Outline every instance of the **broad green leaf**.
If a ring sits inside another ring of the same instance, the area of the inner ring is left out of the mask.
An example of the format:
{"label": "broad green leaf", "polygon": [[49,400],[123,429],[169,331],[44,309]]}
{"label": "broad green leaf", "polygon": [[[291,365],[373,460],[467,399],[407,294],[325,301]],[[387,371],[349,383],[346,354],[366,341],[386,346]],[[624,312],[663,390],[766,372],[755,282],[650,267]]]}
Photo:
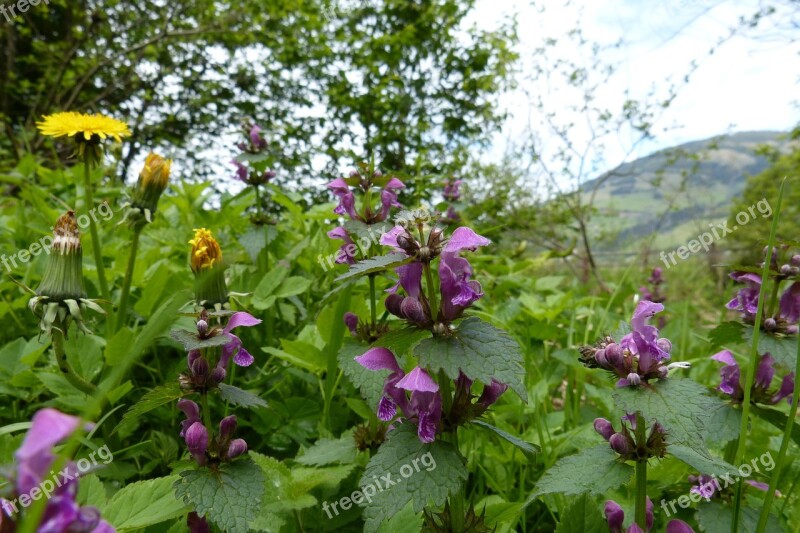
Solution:
{"label": "broad green leaf", "polygon": [[667,452],[676,458],[690,466],[702,474],[710,475],[723,476],[727,474],[737,474],[737,469],[723,460],[712,456],[706,451],[699,451],[695,448],[677,444],[667,446]]}
{"label": "broad green leaf", "polygon": [[92,506],[98,509],[103,516],[108,501],[105,489],[102,483],[96,474],[90,474],[81,476],[76,499],[82,506]]}
{"label": "broad green leaf", "polygon": [[616,406],[622,411],[629,413],[640,411],[648,425],[657,420],[667,431],[670,444],[683,444],[701,451],[705,450],[705,441],[708,424],[711,419],[720,415],[728,405],[719,398],[710,396],[707,388],[687,378],[671,377],[667,379],[654,382],[647,387],[631,388],[618,388],[612,394]]}
{"label": "broad green leaf", "polygon": [[165,385],[159,386],[145,393],[138,402],[131,407],[124,415],[120,423],[115,430],[121,425],[138,417],[156,408],[174,401],[181,398],[190,392],[182,389],[177,381],[172,381]]}
{"label": "broad green leaf", "polygon": [[[779,410],[767,407],[761,407],[753,405],[755,406],[751,406],[751,411],[758,416],[771,424],[781,431],[785,429],[787,419],[787,415]],[[800,447],[800,424],[794,423],[791,430],[791,439]]]}
{"label": "broad green leaf", "polygon": [[[730,506],[717,501],[701,502],[697,505],[696,519],[703,533],[730,533],[732,529],[733,510]],[[746,532],[752,532],[756,530],[761,508],[743,507],[740,518],[739,531]],[[781,533],[785,531],[775,514],[771,513],[768,520],[766,531],[770,533]],[[680,511],[681,506],[676,504],[675,509]]]}
{"label": "broad green leaf", "polygon": [[560,520],[556,529],[556,533],[572,533],[576,532],[587,533],[606,533],[608,530],[608,526],[599,506],[595,501],[586,494],[576,497],[560,516]]}
{"label": "broad green leaf", "polygon": [[411,501],[398,512],[379,527],[378,533],[420,533],[423,522],[421,514],[414,511],[412,502]]}
{"label": "broad green leaf", "polygon": [[274,347],[262,347],[261,349],[266,353],[272,355],[293,365],[304,369],[314,373],[321,373],[324,369],[319,357],[315,358],[307,357],[296,355]]}
{"label": "broad green leaf", "polygon": [[414,327],[404,327],[404,328],[391,331],[385,334],[375,341],[371,346],[385,347],[391,350],[398,357],[411,354],[414,348],[425,339],[433,337],[431,332],[426,330]]}
{"label": "broad green leaf", "polygon": [[505,332],[480,319],[473,317],[463,321],[451,336],[427,338],[415,347],[414,352],[419,358],[420,365],[429,369],[435,373],[442,369],[451,379],[456,379],[461,371],[470,379],[489,384],[495,379],[508,385],[526,402],[527,394],[523,381],[525,373],[520,348],[516,341]]}
{"label": "broad green leaf", "polygon": [[353,359],[367,351],[370,347],[354,339],[346,338],[342,344],[337,356],[339,366],[353,385],[357,388],[365,399],[370,409],[375,410],[381,397],[385,378],[389,374],[389,370],[379,371],[372,371],[364,368]]}
{"label": "broad green leaf", "polygon": [[[771,335],[762,331],[759,336],[758,345],[759,354],[770,353],[774,358],[776,362],[784,368],[793,370],[796,365],[795,363],[797,355],[797,336],[788,337]],[[745,330],[744,337],[748,344],[752,344],[753,328],[749,326]]]}
{"label": "broad green leaf", "polygon": [[517,447],[529,458],[533,457],[541,451],[540,447],[536,446],[510,434],[503,430],[481,420],[473,420],[472,423],[473,424],[491,431],[503,439]]}
{"label": "broad green leaf", "polygon": [[606,442],[591,448],[586,449],[575,455],[562,458],[547,470],[542,477],[536,484],[536,489],[526,502],[528,504],[543,494],[561,493],[567,495],[576,495],[584,493],[595,495],[603,494],[628,482],[634,473],[633,467],[619,460],[619,457]]}
{"label": "broad green leaf", "polygon": [[181,472],[180,477],[174,484],[175,495],[193,508],[200,516],[204,516],[220,528],[230,533],[245,533],[249,531],[249,525],[259,513],[265,490],[265,477],[262,469],[249,458],[242,458],[229,463],[224,463],[215,468],[202,467]]}
{"label": "broad green leaf", "polygon": [[274,296],[275,292],[283,281],[289,275],[289,269],[284,266],[280,265],[274,268],[262,278],[254,291],[252,299],[253,306],[259,309],[266,309],[269,297]]}
{"label": "broad green leaf", "polygon": [[252,393],[231,385],[224,383],[220,383],[218,386],[221,397],[225,400],[235,405],[248,408],[253,408],[258,407],[263,408],[268,407],[267,402],[258,396]]}
{"label": "broad green leaf", "polygon": [[745,326],[739,322],[729,321],[721,324],[710,331],[708,335],[709,343],[714,347],[720,347],[737,344],[743,341],[743,335]]}
{"label": "broad green leaf", "polygon": [[170,337],[182,344],[184,348],[187,352],[207,348],[223,346],[230,343],[231,339],[227,335],[221,334],[205,339],[199,339],[197,332],[180,329],[175,329],[170,332]]}
{"label": "broad green leaf", "polygon": [[705,436],[708,442],[717,443],[724,443],[732,440],[738,437],[741,426],[741,418],[742,414],[741,409],[732,406],[726,402],[725,407],[721,407],[715,416],[707,418],[705,422],[706,426]]}
{"label": "broad green leaf", "polygon": [[131,483],[122,488],[111,498],[103,511],[102,516],[119,531],[138,529],[163,522],[181,516],[187,512],[185,505],[175,498],[173,486],[180,478],[176,475]]}
{"label": "broad green leaf", "polygon": [[304,293],[311,286],[312,282],[310,279],[297,276],[293,276],[286,279],[278,286],[274,293],[275,298],[288,298],[288,297]]}
{"label": "broad green leaf", "polygon": [[355,459],[357,451],[354,438],[351,432],[347,432],[338,439],[321,439],[312,446],[306,450],[304,454],[294,459],[296,462],[304,465],[319,466],[341,463],[352,463]]}
{"label": "broad green leaf", "polygon": [[449,495],[460,489],[467,477],[464,459],[452,445],[438,440],[433,443],[425,444],[420,442],[414,424],[404,423],[390,432],[387,439],[370,461],[360,481],[360,485],[366,505],[363,514],[365,520],[364,531],[369,532],[377,531],[380,525],[412,502],[414,512],[419,513],[425,506],[440,507],[445,503]]}
{"label": "broad green leaf", "polygon": [[383,256],[378,256],[362,261],[350,266],[349,270],[335,279],[336,282],[341,282],[351,278],[395,268],[404,264],[410,263],[414,260],[403,253],[393,252]]}

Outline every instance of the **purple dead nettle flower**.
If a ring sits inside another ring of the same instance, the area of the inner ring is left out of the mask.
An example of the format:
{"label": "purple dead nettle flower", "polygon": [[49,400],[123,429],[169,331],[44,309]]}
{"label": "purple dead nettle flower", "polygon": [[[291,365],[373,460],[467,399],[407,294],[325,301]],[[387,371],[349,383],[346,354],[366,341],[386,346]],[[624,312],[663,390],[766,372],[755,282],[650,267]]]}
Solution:
{"label": "purple dead nettle flower", "polygon": [[[690,475],[687,480],[694,485],[690,489],[690,493],[695,493],[708,500],[718,497],[724,493],[732,492],[730,487],[729,489],[727,481],[723,487],[716,476],[702,474],[700,475]],[[752,480],[745,480],[745,483],[761,491],[767,491],[769,487],[768,484]],[[781,493],[776,490],[775,493],[776,497],[780,497]]]}
{"label": "purple dead nettle flower", "polygon": [[621,456],[621,460],[636,460],[653,457],[663,457],[666,453],[666,433],[662,425],[656,421],[651,428],[645,444],[641,447],[637,445],[633,432],[636,428],[636,413],[621,417],[620,432],[615,431],[611,422],[602,418],[594,419],[594,430],[607,441],[612,449]]}
{"label": "purple dead nettle flower", "polygon": [[[604,513],[611,533],[649,533],[654,525],[653,503],[647,496],[646,509],[646,531],[643,531],[636,523],[632,523],[628,528],[624,528],[624,521],[625,517],[624,510],[615,501],[611,500],[606,501],[604,508]],[[673,519],[666,526],[665,533],[694,533],[694,530],[687,524],[681,520]]]}
{"label": "purple dead nettle flower", "polygon": [[[354,359],[363,367],[373,371],[386,370],[391,371],[384,383],[383,395],[378,406],[377,417],[383,421],[390,421],[397,415],[398,406],[405,417],[411,419],[416,419],[419,439],[423,442],[433,442],[441,419],[441,398],[438,385],[423,368],[417,367],[407,374],[400,367],[393,353],[386,348],[378,347],[370,350]],[[411,392],[409,401],[405,391]]]}
{"label": "purple dead nettle flower", "polygon": [[689,368],[691,364],[684,362],[669,363],[672,344],[668,339],[659,337],[659,329],[647,323],[649,319],[664,309],[662,304],[642,300],[638,304],[631,321],[632,331],[622,337],[618,344],[612,337],[606,337],[595,346],[586,346],[581,348],[581,360],[588,368],[598,367],[610,370],[618,376],[617,387],[637,387],[648,383],[648,379],[665,379],[673,368]]}
{"label": "purple dead nettle flower", "polygon": [[450,202],[455,202],[459,200],[461,195],[459,190],[460,186],[463,182],[463,180],[458,179],[453,181],[447,180],[445,181],[443,195],[446,200]]}
{"label": "purple dead nettle flower", "polygon": [[253,125],[249,132],[249,136],[251,144],[254,149],[258,151],[265,149],[267,146],[267,142],[264,138],[261,133],[263,131],[261,127],[257,125]]}
{"label": "purple dead nettle flower", "polygon": [[251,327],[260,324],[262,321],[245,312],[236,312],[231,316],[223,330],[223,334],[228,336],[232,341],[222,347],[222,355],[217,365],[218,368],[226,369],[230,356],[233,355],[234,363],[238,366],[246,367],[251,365],[255,358],[245,349],[239,337],[230,332],[239,327]]}
{"label": "purple dead nettle flower", "polygon": [[[798,320],[800,320],[800,282],[793,282],[785,289],[780,298],[777,313],[773,316],[765,316],[761,325],[765,331],[772,333],[781,333],[791,335],[798,333]],[[729,277],[740,283],[744,283],[745,287],[739,289],[735,297],[726,304],[727,309],[740,311],[743,322],[754,325],[757,312],[760,291],[762,286],[762,278],[758,274],[746,272],[732,272]],[[783,270],[792,269],[797,270],[796,266],[783,265]],[[777,283],[791,274],[784,276],[778,276]],[[800,256],[793,256],[792,263],[796,262],[794,258]]]}
{"label": "purple dead nettle flower", "polygon": [[[43,488],[45,478],[53,475],[52,470],[56,457],[52,451],[53,447],[67,438],[81,426],[80,418],[64,414],[52,408],[46,408],[37,412],[32,419],[32,424],[19,449],[14,453],[17,466],[16,487],[16,495],[30,495],[32,490]],[[74,463],[67,463],[65,470],[73,479],[60,483],[48,497],[46,507],[37,531],[57,533],[69,531],[100,533],[111,533],[115,531],[111,525],[101,519],[98,511],[93,507],[80,507],[75,500],[78,488],[77,478],[80,472]],[[16,510],[16,504],[0,499],[2,509],[10,518]]]}
{"label": "purple dead nettle flower", "polygon": [[341,239],[343,243],[335,257],[335,262],[338,264],[346,264],[351,265],[356,263],[355,254],[349,253],[354,250],[355,244],[349,234],[344,227],[340,226],[326,233],[330,239]]}
{"label": "purple dead nettle flower", "polygon": [[[769,389],[775,375],[774,359],[768,352],[760,357],[751,393],[751,402],[774,405],[784,399],[790,404],[794,388],[794,373],[788,373],[782,378],[780,386],[776,390],[770,391]],[[740,369],[732,353],[728,350],[723,350],[710,357],[714,360],[725,364],[720,370],[721,382],[717,389],[730,396],[735,403],[741,403],[744,397],[744,393],[740,380]]]}

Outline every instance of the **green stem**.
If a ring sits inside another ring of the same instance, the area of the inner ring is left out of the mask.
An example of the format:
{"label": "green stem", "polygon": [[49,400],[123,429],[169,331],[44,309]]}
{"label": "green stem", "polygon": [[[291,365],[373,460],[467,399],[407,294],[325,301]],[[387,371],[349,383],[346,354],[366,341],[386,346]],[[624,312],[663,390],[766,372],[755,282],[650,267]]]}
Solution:
{"label": "green stem", "polygon": [[[635,466],[636,482],[635,517],[635,522],[641,527],[643,531],[647,531],[646,520],[646,514],[647,492],[646,484],[647,480],[647,457],[642,459],[638,459]],[[644,419],[638,411],[636,417],[636,428],[635,433],[637,449],[639,450],[644,449],[646,442],[646,428]]]}
{"label": "green stem", "polygon": [[756,533],[763,533],[766,529],[766,527],[774,497],[774,494],[779,482],[782,468],[791,438],[791,434],[794,426],[794,421],[798,406],[798,400],[800,400],[800,384],[797,383],[797,377],[800,376],[800,342],[797,342],[797,355],[794,374],[796,383],[793,392],[791,404],[783,434],[775,468],[771,475],[769,486],[764,501],[757,526]]}
{"label": "green stem", "polygon": [[201,393],[202,413],[204,424],[209,432],[212,432],[211,419],[208,399],[208,395],[205,391]]}
{"label": "green stem", "polygon": [[432,318],[434,322],[438,321],[438,301],[436,291],[430,266],[430,263],[425,263],[424,267],[426,279],[426,283],[428,295],[427,296],[431,310]]}
{"label": "green stem", "polygon": [[[745,382],[743,383],[744,395],[742,406],[742,418],[736,455],[736,464],[742,463],[746,445],[746,439],[751,402],[751,393],[756,368],[758,361],[758,343],[760,335],[760,327],[764,311],[764,292],[771,262],[772,251],[774,246],[777,228],[786,181],[785,177],[781,184],[777,203],[772,222],[767,249],[761,276],[763,281],[760,289],[756,316],[754,324],[749,366],[748,364]],[[736,496],[734,503],[734,513],[731,533],[737,533],[739,525],[742,492],[742,480],[740,479],[737,485]]]}
{"label": "green stem", "polygon": [[136,259],[141,231],[144,226],[134,227],[131,237],[130,253],[126,272],[124,280],[118,309],[115,323],[114,332],[119,331],[125,323],[129,296],[132,279],[135,267]]}
{"label": "green stem", "polygon": [[95,221],[91,215],[91,211],[94,207],[93,195],[91,181],[91,172],[88,162],[84,162],[84,179],[85,207],[89,221],[89,226],[92,243],[94,259],[96,266],[101,294],[104,299],[110,300],[110,294],[105,275],[101,245]]}
{"label": "green stem", "polygon": [[375,274],[373,273],[369,275],[370,303],[371,322],[371,326],[370,331],[377,332],[377,320],[376,297]]}
{"label": "green stem", "polygon": [[52,342],[57,363],[60,370],[69,383],[82,392],[88,395],[93,395],[96,390],[94,385],[75,373],[68,361],[64,346],[64,338],[63,334],[59,329],[53,328],[52,333]]}

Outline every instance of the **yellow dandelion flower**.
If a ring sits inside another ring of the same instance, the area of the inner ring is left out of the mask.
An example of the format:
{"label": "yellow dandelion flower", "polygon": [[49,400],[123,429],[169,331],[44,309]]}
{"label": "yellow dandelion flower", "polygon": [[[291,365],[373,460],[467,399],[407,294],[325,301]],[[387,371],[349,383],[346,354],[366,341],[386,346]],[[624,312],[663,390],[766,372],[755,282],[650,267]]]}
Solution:
{"label": "yellow dandelion flower", "polygon": [[152,152],[150,152],[146,158],[145,164],[140,176],[142,180],[142,186],[145,188],[151,188],[162,191],[166,188],[170,173],[172,161]]}
{"label": "yellow dandelion flower", "polygon": [[131,136],[128,126],[125,122],[103,115],[93,115],[74,112],[62,112],[42,117],[42,122],[37,122],[37,126],[42,134],[46,136],[57,137],[67,136],[72,137],[76,136],[77,141],[90,141],[95,135],[101,140],[111,137],[120,143],[123,137]]}
{"label": "yellow dandelion flower", "polygon": [[195,234],[193,239],[188,242],[192,245],[190,259],[191,268],[195,272],[212,267],[212,266],[221,264],[222,260],[222,253],[219,245],[212,235],[210,231],[204,228],[199,229],[195,229]]}

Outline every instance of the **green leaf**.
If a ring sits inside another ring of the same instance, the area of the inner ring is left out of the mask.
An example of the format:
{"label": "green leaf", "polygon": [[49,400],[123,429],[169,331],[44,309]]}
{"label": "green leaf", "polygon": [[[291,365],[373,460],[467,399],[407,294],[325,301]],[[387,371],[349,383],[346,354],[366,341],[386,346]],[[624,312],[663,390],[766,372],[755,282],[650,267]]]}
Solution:
{"label": "green leaf", "polygon": [[381,398],[385,377],[389,374],[389,370],[379,371],[372,371],[364,368],[353,359],[365,353],[370,347],[352,338],[345,338],[337,356],[338,365],[353,385],[358,388],[370,408],[374,412]]}
{"label": "green leaf", "polygon": [[119,531],[142,528],[156,524],[181,516],[187,512],[185,505],[174,497],[173,485],[181,478],[175,475],[132,483],[119,490],[109,501],[102,514],[103,518],[110,523]]}
{"label": "green leaf", "polygon": [[[700,502],[695,517],[703,533],[729,533],[732,529],[733,511],[731,507],[720,502],[714,501],[710,502]],[[741,514],[739,526],[739,531],[746,532],[755,531],[758,523],[760,508],[744,507]],[[772,533],[780,533],[785,531],[775,514],[771,513],[765,530]],[[677,509],[681,508],[676,505]]]}
{"label": "green leaf", "polygon": [[336,282],[341,282],[354,277],[359,277],[370,273],[381,272],[390,269],[412,262],[414,259],[402,253],[394,252],[383,256],[378,256],[362,261],[350,266],[349,270],[335,279]]}
{"label": "green leaf", "polygon": [[258,516],[249,524],[252,530],[278,533],[290,512],[317,504],[316,499],[303,491],[297,486],[292,477],[292,472],[283,464],[277,460],[251,451],[250,456],[263,473],[265,490],[264,496]]}
{"label": "green leaf", "polygon": [[729,321],[721,324],[709,332],[708,336],[710,344],[714,347],[721,347],[741,343],[743,340],[743,335],[745,326],[739,322]]}
{"label": "green leaf", "polygon": [[528,458],[532,458],[541,451],[540,447],[525,441],[508,433],[501,429],[481,420],[473,420],[472,424],[489,430],[493,432],[497,435],[520,449]]}
{"label": "green leaf", "polygon": [[542,477],[536,484],[536,489],[526,502],[526,505],[543,494],[561,493],[567,495],[576,495],[586,493],[597,495],[603,494],[628,482],[632,476],[634,471],[633,467],[619,460],[618,456],[606,442],[591,448],[586,449],[575,455],[562,458],[546,471]]}
{"label": "green leaf", "polygon": [[715,416],[707,418],[705,422],[706,426],[706,430],[705,435],[708,441],[714,443],[725,443],[737,438],[739,434],[741,426],[741,418],[742,414],[741,409],[732,406],[726,402],[725,407],[721,407]]}
{"label": "green leaf", "polygon": [[312,280],[298,276],[294,276],[288,278],[279,285],[274,293],[275,298],[288,298],[288,297],[304,293],[312,284]]}
{"label": "green leaf", "polygon": [[[797,350],[797,336],[788,337],[771,335],[762,331],[759,336],[758,345],[758,350],[759,354],[770,353],[778,364],[787,369],[794,369],[796,366]],[[744,337],[746,341],[752,345],[753,328],[749,326],[745,330]]]}
{"label": "green leaf", "polygon": [[336,439],[321,439],[305,451],[303,455],[296,458],[296,462],[304,465],[319,466],[341,463],[352,463],[355,459],[357,451],[353,434],[349,432]]}
{"label": "green leaf", "polygon": [[712,456],[706,451],[699,451],[695,448],[677,444],[667,446],[668,453],[691,467],[702,474],[709,475],[723,476],[729,474],[738,475],[737,469],[723,460]]}
{"label": "green leaf", "polygon": [[527,394],[523,381],[525,373],[519,345],[507,333],[476,317],[472,317],[463,321],[451,336],[427,338],[415,346],[414,353],[419,357],[420,365],[426,367],[435,373],[442,369],[451,379],[456,379],[461,371],[470,379],[480,381],[485,384],[490,384],[495,379],[506,384],[527,402]]}
{"label": "green leaf", "polygon": [[414,425],[406,422],[390,432],[387,439],[369,462],[360,482],[365,499],[371,491],[363,514],[365,519],[364,531],[369,532],[377,531],[380,525],[412,502],[414,512],[418,513],[426,506],[441,507],[451,493],[460,490],[467,477],[463,456],[450,444],[442,441],[426,444],[420,442]]}
{"label": "green leaf", "polygon": [[640,411],[649,426],[653,421],[658,421],[667,431],[670,443],[690,446],[701,452],[705,450],[706,432],[710,421],[726,409],[728,405],[723,400],[709,395],[708,389],[690,379],[671,377],[652,383],[648,387],[629,388],[618,388],[612,394],[616,405],[619,409],[628,413]]}
{"label": "green leaf", "polygon": [[262,469],[249,458],[242,458],[230,463],[224,463],[213,469],[204,467],[180,472],[180,479],[174,482],[175,495],[194,508],[198,515],[206,517],[223,530],[232,533],[249,531],[249,525],[256,517],[261,507],[262,498],[265,492],[265,477]]}
{"label": "green leaf", "polygon": [[81,476],[77,494],[76,501],[83,506],[92,506],[96,508],[104,515],[104,511],[108,501],[103,484],[96,474],[90,474]]}
{"label": "green leaf", "polygon": [[180,329],[175,329],[170,332],[170,337],[183,345],[186,351],[200,350],[206,348],[223,346],[230,343],[231,339],[227,335],[221,334],[216,335],[207,339],[199,339],[197,332]]}
{"label": "green leaf", "polygon": [[[782,431],[786,428],[787,415],[786,414],[776,409],[753,405],[751,408],[752,412],[778,429]],[[798,446],[800,446],[800,424],[794,423],[791,430],[791,437]]]}
{"label": "green leaf", "polygon": [[259,407],[264,408],[268,407],[267,402],[258,396],[252,393],[231,385],[224,383],[220,383],[218,386],[221,397],[228,402],[242,407],[251,408]]}
{"label": "green leaf", "polygon": [[572,533],[576,532],[589,533],[606,533],[608,530],[608,526],[597,503],[587,495],[583,494],[573,500],[572,502],[560,516],[560,520],[556,529],[556,533]]}
{"label": "green leaf", "polygon": [[159,386],[149,391],[135,404],[125,413],[115,431],[123,424],[136,418],[156,408],[174,401],[181,398],[190,392],[182,389],[176,380],[165,385]]}
{"label": "green leaf", "polygon": [[385,347],[391,350],[396,356],[401,357],[405,355],[410,355],[415,347],[423,340],[431,337],[432,335],[430,331],[414,327],[407,327],[400,329],[391,331],[385,334],[375,341],[371,346],[374,347]]}
{"label": "green leaf", "polygon": [[279,265],[274,268],[262,278],[253,293],[252,302],[253,306],[258,309],[267,309],[275,299],[274,296],[275,291],[289,274],[289,269],[284,266]]}

